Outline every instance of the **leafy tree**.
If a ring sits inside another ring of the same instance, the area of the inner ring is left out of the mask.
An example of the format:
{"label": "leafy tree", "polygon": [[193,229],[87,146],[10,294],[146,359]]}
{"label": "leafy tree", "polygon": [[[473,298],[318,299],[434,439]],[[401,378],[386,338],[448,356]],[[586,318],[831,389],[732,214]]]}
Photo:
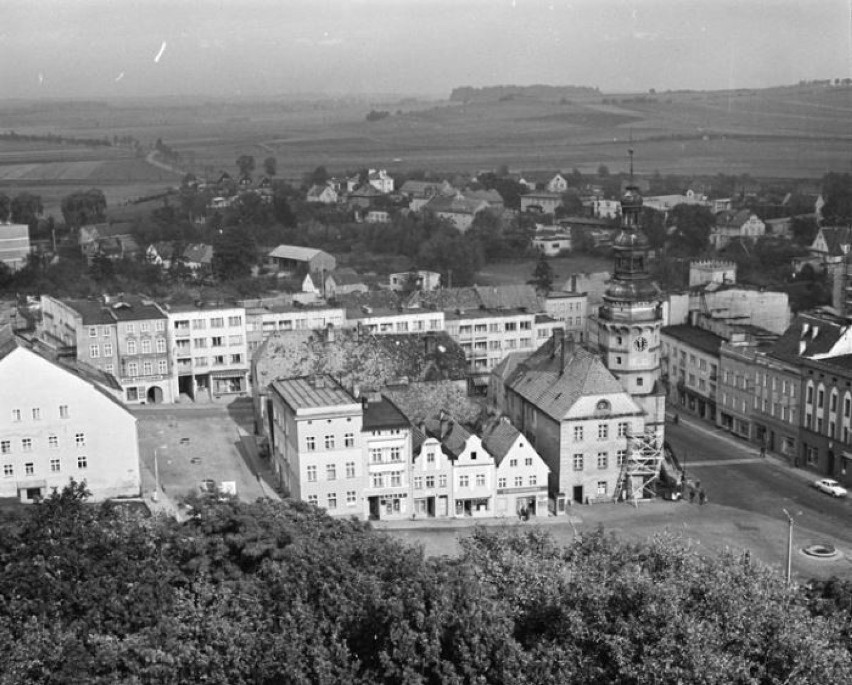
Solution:
{"label": "leafy tree", "polygon": [[679,253],[690,256],[698,256],[709,247],[709,235],[715,223],[715,219],[709,208],[697,205],[680,204],[675,206],[669,214],[669,224],[675,228],[671,236],[671,243],[674,250]]}
{"label": "leafy tree", "polygon": [[649,241],[649,244],[652,249],[658,249],[664,247],[667,236],[667,231],[664,214],[647,207],[642,209],[642,229]]}
{"label": "leafy tree", "polygon": [[65,223],[72,230],[88,224],[101,222],[105,220],[105,213],[107,205],[105,196],[101,190],[93,188],[87,191],[79,191],[62,198],[61,209]]}
{"label": "leafy tree", "polygon": [[277,161],[275,157],[271,156],[264,159],[264,169],[267,176],[275,176],[277,173]]}
{"label": "leafy tree", "polygon": [[11,221],[14,223],[27,224],[33,229],[38,222],[38,218],[43,214],[43,207],[41,197],[27,192],[21,192],[12,199],[10,207],[11,213]]}
{"label": "leafy tree", "polygon": [[257,250],[255,242],[250,234],[241,227],[227,227],[213,242],[213,251],[212,267],[214,275],[223,280],[231,280],[248,277],[257,260]]}
{"label": "leafy tree", "polygon": [[306,176],[306,185],[310,186],[315,185],[324,186],[330,177],[328,172],[324,166],[320,165]]}
{"label": "leafy tree", "polygon": [[790,228],[793,240],[797,244],[803,246],[808,246],[812,244],[818,232],[818,226],[815,217],[805,216],[796,216],[792,218]]}
{"label": "leafy tree", "polygon": [[237,157],[236,164],[242,177],[250,176],[255,169],[255,158],[251,155],[244,154]]}
{"label": "leafy tree", "polygon": [[608,167],[604,164],[600,164],[597,170],[597,174],[599,178],[608,178],[610,174]]}
{"label": "leafy tree", "polygon": [[533,273],[533,277],[528,284],[534,285],[536,289],[546,294],[550,292],[552,288],[554,278],[554,274],[550,262],[544,253],[541,253]]}
{"label": "leafy tree", "polygon": [[847,173],[829,172],[822,177],[822,192],[825,203],[821,211],[824,222],[830,224],[852,223],[852,175]]}
{"label": "leafy tree", "polygon": [[100,282],[111,280],[115,277],[115,270],[113,262],[105,255],[98,253],[93,257],[89,271],[90,275],[95,281]]}

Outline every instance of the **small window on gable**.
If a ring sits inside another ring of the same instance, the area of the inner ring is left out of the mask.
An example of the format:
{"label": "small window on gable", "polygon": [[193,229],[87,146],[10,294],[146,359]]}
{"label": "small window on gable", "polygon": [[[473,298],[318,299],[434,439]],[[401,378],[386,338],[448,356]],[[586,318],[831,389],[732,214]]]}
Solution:
{"label": "small window on gable", "polygon": [[596,405],[596,409],[600,411],[608,411],[611,409],[611,405],[609,401],[605,400],[599,400]]}

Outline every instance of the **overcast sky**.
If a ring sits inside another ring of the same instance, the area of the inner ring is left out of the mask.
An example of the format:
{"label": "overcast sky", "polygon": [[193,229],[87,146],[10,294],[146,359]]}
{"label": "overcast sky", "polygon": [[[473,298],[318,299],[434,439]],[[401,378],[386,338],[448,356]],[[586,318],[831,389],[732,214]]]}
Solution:
{"label": "overcast sky", "polygon": [[297,93],[359,94],[398,93],[446,96],[454,86],[537,83],[590,85],[609,92],[675,89],[716,89],[790,84],[804,79],[852,76],[852,0],[4,0],[0,34],[0,83],[4,97],[91,97],[189,94],[263,96]]}

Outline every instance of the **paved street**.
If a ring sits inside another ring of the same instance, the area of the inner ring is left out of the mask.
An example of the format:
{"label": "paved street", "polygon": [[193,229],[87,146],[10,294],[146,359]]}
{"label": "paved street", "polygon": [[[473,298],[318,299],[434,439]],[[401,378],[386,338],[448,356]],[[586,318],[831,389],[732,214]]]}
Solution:
{"label": "paved street", "polygon": [[761,459],[757,447],[696,420],[682,419],[679,425],[667,425],[667,438],[683,465],[685,457],[687,473],[690,480],[701,480],[711,502],[741,510],[755,513],[786,522],[785,509],[794,517],[797,526],[822,534],[828,539],[840,543],[852,545],[852,500],[832,498],[811,487],[811,483],[821,476],[807,470],[790,468],[781,459],[772,457]]}
{"label": "paved street", "polygon": [[[569,543],[575,535],[595,530],[599,526],[622,537],[644,539],[658,533],[672,534],[700,551],[713,554],[726,549],[737,551],[748,550],[752,557],[783,571],[786,561],[787,539],[787,520],[782,510],[786,508],[796,519],[792,564],[793,576],[799,581],[836,576],[852,579],[852,500],[834,500],[809,486],[817,476],[801,469],[793,469],[772,456],[762,460],[757,449],[710,426],[682,417],[678,426],[667,425],[667,438],[680,458],[686,455],[688,476],[691,480],[698,479],[707,490],[709,503],[705,505],[657,500],[635,508],[624,503],[573,507],[570,520],[552,517],[541,522],[520,524],[514,519],[488,521],[490,527],[542,526],[559,541]],[[460,551],[459,540],[470,533],[474,522],[460,522],[447,529],[430,528],[425,522],[405,522],[388,527],[393,535],[413,544],[421,544],[426,554],[456,554]],[[818,560],[805,556],[800,550],[807,545],[826,542],[833,543],[842,554],[833,560]]]}

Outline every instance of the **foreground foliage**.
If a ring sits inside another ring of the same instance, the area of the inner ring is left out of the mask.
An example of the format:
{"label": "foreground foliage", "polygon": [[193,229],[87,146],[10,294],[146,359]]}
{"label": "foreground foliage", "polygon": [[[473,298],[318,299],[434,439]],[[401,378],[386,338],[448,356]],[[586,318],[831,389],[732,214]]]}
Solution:
{"label": "foreground foliage", "polygon": [[84,505],[85,488],[74,484],[34,508],[18,527],[0,539],[0,683],[567,683],[823,683],[852,681],[847,603],[831,604],[831,592],[789,590],[775,573],[738,556],[707,560],[670,538],[629,546],[599,532],[567,548],[533,528],[516,535],[478,531],[466,541],[460,559],[424,559],[421,553],[354,521],[335,521],[303,503],[196,502],[195,518],[184,524],[132,516],[119,507]]}

